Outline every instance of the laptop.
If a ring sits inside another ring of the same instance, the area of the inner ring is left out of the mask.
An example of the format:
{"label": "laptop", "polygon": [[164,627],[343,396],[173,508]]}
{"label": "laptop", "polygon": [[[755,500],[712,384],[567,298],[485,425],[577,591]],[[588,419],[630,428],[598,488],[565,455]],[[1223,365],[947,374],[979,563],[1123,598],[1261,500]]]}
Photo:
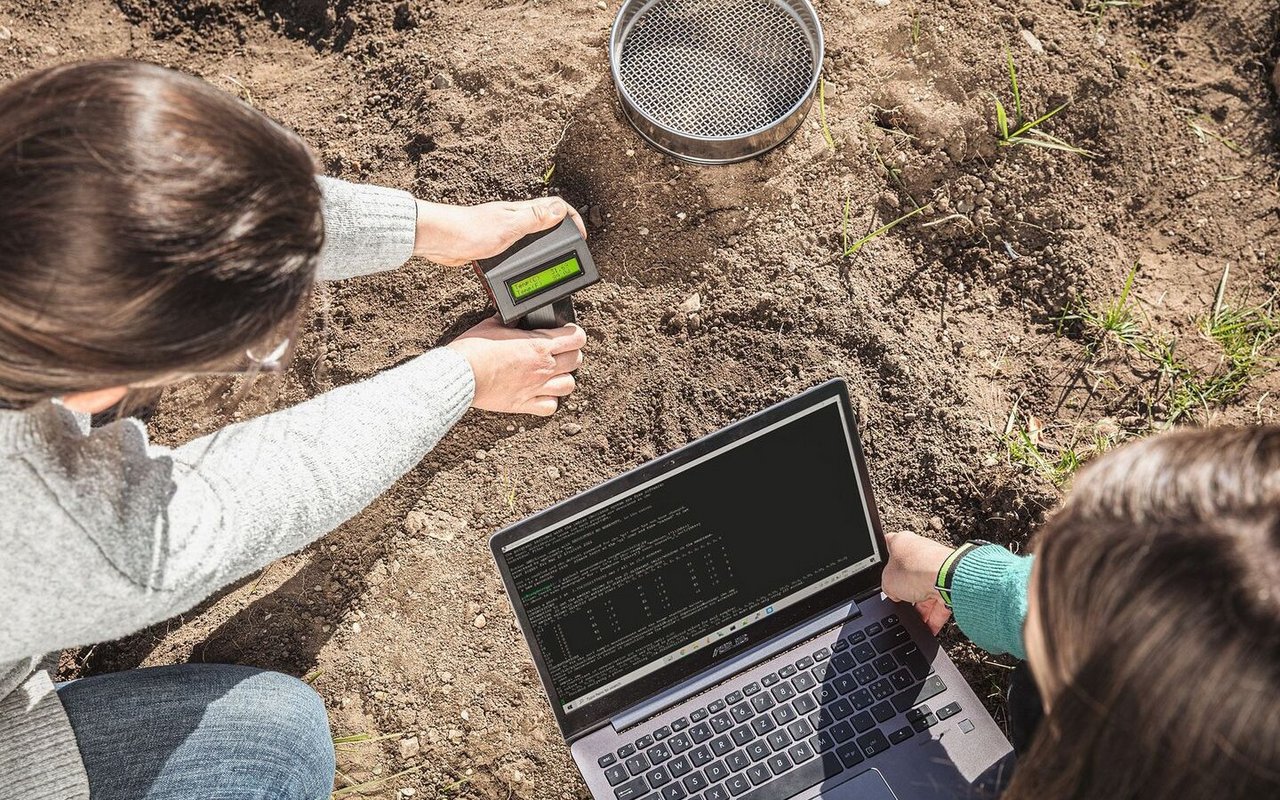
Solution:
{"label": "laptop", "polygon": [[890,602],[879,591],[886,549],[844,381],[834,380],[794,397],[500,531],[491,538],[492,551],[553,711],[591,795],[599,800],[765,800],[836,798],[867,800],[990,797],[998,795],[1012,766],[1013,748],[911,607]]}

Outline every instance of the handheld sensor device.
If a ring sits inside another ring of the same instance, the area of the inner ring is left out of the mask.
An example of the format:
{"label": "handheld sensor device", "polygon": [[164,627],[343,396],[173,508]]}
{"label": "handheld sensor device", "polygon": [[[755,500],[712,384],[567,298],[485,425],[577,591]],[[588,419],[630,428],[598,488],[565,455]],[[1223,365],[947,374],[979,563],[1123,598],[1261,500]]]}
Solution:
{"label": "handheld sensor device", "polygon": [[526,236],[498,256],[477,261],[478,270],[504,324],[529,329],[551,328],[577,321],[572,301],[572,293],[598,282],[599,275],[585,242],[571,217],[566,217],[558,226]]}

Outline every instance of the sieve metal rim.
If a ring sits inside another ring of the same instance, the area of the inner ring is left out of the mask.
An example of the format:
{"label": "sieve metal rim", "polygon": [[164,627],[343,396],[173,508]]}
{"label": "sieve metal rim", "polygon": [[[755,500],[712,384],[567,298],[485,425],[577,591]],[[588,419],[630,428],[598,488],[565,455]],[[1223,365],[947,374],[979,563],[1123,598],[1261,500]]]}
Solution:
{"label": "sieve metal rim", "polygon": [[[623,0],[610,30],[608,45],[611,76],[622,103],[624,112],[630,118],[634,115],[641,117],[650,125],[678,139],[702,145],[734,144],[765,136],[778,130],[794,119],[796,124],[776,141],[771,141],[753,152],[728,158],[712,158],[693,156],[675,151],[654,140],[647,132],[633,122],[633,127],[649,142],[664,152],[685,160],[703,164],[720,164],[746,160],[757,156],[787,141],[799,128],[803,117],[812,103],[822,75],[822,66],[825,55],[825,41],[823,29],[815,7],[810,0],[791,0],[802,7],[812,21],[813,57],[814,69],[802,97],[771,123],[735,135],[709,136],[682,132],[656,119],[644,110],[627,87],[621,75],[622,46],[631,27],[645,15],[650,7],[665,0]],[[780,5],[786,5],[780,0],[771,0]],[[791,9],[784,9],[791,13],[797,13]]]}

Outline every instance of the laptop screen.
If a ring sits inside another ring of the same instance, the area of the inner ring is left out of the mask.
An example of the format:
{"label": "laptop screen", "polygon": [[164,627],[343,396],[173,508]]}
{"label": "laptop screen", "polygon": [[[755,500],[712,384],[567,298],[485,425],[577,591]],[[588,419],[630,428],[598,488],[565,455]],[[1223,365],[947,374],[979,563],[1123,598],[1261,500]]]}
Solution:
{"label": "laptop screen", "polygon": [[756,639],[753,625],[766,629],[768,620],[881,561],[854,460],[852,430],[835,395],[624,490],[559,521],[500,546],[515,590],[563,716],[620,692],[682,661],[702,666]]}

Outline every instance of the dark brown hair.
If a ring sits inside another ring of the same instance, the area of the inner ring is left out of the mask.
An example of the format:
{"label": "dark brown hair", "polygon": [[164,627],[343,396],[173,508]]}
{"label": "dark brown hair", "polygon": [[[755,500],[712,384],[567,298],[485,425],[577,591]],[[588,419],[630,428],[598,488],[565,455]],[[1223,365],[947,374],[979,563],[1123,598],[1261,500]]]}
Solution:
{"label": "dark brown hair", "polygon": [[1040,532],[1032,609],[1044,637],[1048,663],[1037,665],[1050,708],[1005,797],[1017,800],[1128,798],[1179,800],[1280,797],[1280,427],[1180,431],[1124,447],[1082,472],[1068,501]]}
{"label": "dark brown hair", "polygon": [[189,75],[133,61],[101,61],[60,66],[30,74],[0,89],[0,402],[20,406],[67,393],[160,380],[182,373],[217,368],[269,336],[296,315],[311,287],[324,232],[312,157],[298,137],[239,100]]}

